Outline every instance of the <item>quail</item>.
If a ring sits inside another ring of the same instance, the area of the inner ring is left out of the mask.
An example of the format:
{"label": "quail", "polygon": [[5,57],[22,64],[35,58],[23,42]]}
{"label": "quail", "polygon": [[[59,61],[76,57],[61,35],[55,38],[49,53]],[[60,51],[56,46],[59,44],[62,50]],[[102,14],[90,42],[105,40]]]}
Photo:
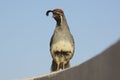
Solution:
{"label": "quail", "polygon": [[61,69],[65,69],[70,67],[70,61],[74,54],[75,46],[73,37],[71,33],[65,17],[64,12],[62,9],[55,9],[53,10],[48,10],[46,13],[47,17],[51,11],[52,15],[53,13],[53,18],[54,18],[56,22],[56,26],[53,34],[50,41],[50,51],[53,61],[52,59],[51,72],[60,70]]}

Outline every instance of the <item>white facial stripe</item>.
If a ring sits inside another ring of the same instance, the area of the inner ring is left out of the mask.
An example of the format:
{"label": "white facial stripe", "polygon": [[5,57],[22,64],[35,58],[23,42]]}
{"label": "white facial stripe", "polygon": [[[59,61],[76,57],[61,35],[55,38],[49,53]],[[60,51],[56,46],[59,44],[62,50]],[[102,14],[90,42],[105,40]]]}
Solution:
{"label": "white facial stripe", "polygon": [[61,21],[60,25],[62,22],[62,18],[64,17],[60,16],[61,20]]}

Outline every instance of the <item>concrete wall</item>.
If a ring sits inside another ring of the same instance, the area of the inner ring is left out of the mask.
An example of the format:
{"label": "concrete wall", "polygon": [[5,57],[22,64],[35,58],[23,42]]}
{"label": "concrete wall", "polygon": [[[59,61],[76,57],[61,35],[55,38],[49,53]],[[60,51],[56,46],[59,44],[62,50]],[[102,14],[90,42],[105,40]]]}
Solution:
{"label": "concrete wall", "polygon": [[69,69],[65,70],[59,72],[51,73],[45,76],[41,76],[40,78],[40,76],[27,79],[24,80],[120,80],[120,41],[118,41],[118,42],[110,47],[99,55],[82,64]]}

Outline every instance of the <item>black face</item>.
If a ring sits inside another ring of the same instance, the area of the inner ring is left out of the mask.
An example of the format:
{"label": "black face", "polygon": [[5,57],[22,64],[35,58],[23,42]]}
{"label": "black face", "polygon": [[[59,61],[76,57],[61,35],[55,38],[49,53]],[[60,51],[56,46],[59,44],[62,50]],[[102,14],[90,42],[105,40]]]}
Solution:
{"label": "black face", "polygon": [[55,12],[53,12],[53,17],[56,21],[59,26],[61,22],[61,17],[59,13]]}

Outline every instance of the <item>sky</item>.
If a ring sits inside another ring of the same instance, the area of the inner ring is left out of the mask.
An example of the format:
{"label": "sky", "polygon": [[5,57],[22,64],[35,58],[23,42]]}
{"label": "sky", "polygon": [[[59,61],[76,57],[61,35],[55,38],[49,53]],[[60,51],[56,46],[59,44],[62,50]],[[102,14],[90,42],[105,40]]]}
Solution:
{"label": "sky", "polygon": [[18,80],[24,78],[32,77],[38,75],[42,75],[51,73],[50,72],[51,62],[52,60],[49,49],[49,42],[55,28],[56,23],[52,17],[52,13],[47,17],[45,14],[47,10],[52,10],[56,8],[59,8],[63,10],[65,15],[71,32],[74,38],[75,42],[75,52],[73,57],[71,60],[71,67],[81,64],[86,61],[99,54],[117,41],[120,40],[120,0],[76,0],[72,1],[68,0],[63,1],[59,0],[55,1],[45,0],[44,1],[40,0],[0,0],[0,80]]}

